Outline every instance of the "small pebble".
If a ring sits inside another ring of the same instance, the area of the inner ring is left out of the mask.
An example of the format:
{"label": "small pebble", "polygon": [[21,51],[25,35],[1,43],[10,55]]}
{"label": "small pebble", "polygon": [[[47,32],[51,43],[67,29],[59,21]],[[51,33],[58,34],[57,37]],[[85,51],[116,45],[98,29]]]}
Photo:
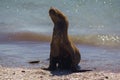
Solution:
{"label": "small pebble", "polygon": [[43,76],[40,76],[40,78],[43,78]]}
{"label": "small pebble", "polygon": [[20,71],[24,73],[25,73],[24,69],[23,71]]}
{"label": "small pebble", "polygon": [[104,77],[107,79],[108,79],[108,76]]}
{"label": "small pebble", "polygon": [[12,74],[15,75],[15,72]]}

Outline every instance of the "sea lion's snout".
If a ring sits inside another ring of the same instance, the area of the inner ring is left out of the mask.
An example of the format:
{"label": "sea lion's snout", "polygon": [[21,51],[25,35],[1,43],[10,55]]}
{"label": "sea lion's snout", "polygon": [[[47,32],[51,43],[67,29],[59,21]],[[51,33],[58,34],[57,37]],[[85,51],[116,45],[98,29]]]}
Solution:
{"label": "sea lion's snout", "polygon": [[52,15],[50,14],[55,15],[55,11],[52,9],[50,9],[49,14]]}
{"label": "sea lion's snout", "polygon": [[51,15],[55,15],[56,13],[55,9],[52,7],[51,7],[49,11],[50,16]]}
{"label": "sea lion's snout", "polygon": [[49,11],[49,14],[51,18],[54,23],[55,25],[59,19],[58,18],[57,10],[55,8],[51,7]]}

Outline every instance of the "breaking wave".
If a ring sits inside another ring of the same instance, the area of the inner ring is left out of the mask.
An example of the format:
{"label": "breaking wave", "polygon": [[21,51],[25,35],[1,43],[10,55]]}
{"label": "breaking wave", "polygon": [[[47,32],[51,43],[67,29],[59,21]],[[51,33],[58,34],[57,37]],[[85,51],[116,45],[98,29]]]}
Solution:
{"label": "breaking wave", "polygon": [[[100,46],[115,47],[119,47],[120,49],[120,36],[118,35],[108,35],[101,34],[97,35],[80,35],[82,36],[78,35],[70,35],[70,39],[77,44],[87,45],[94,46]],[[2,34],[1,33],[0,42],[13,41],[27,41],[42,42],[50,42],[51,40],[52,35],[47,35],[38,33],[28,32],[18,32],[14,33],[10,33]]]}

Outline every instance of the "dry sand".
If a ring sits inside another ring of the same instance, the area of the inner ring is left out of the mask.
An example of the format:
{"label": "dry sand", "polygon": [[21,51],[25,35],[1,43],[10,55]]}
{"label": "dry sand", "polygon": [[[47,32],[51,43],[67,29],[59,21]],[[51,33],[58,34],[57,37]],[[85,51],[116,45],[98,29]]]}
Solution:
{"label": "dry sand", "polygon": [[61,71],[57,71],[52,73],[53,72],[43,70],[41,69],[31,69],[15,68],[10,68],[0,67],[0,80],[120,80],[120,73],[104,72],[105,71],[100,72],[92,71],[88,72],[76,73],[66,73]]}

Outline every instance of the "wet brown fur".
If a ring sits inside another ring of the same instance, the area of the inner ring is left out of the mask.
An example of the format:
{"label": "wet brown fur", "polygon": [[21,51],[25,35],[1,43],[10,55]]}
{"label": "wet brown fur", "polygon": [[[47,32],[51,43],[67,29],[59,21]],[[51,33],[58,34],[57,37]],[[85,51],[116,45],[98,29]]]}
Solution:
{"label": "wet brown fur", "polygon": [[69,69],[74,71],[77,70],[77,67],[80,61],[81,57],[80,53],[78,49],[76,47],[70,40],[68,36],[68,26],[69,24],[67,18],[62,12],[55,8],[51,7],[49,11],[49,14],[54,24],[53,34],[52,37],[50,53],[50,60],[49,69],[51,70],[55,70],[56,68],[65,69]]}

